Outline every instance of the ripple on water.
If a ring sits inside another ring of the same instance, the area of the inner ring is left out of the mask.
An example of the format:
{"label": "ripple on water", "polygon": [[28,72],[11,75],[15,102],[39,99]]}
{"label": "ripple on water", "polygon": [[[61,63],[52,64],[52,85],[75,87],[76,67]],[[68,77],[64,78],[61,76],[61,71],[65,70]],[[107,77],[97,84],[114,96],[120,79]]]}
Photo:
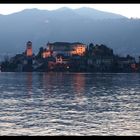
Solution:
{"label": "ripple on water", "polygon": [[0,88],[1,92],[0,97],[0,135],[139,135],[140,127],[140,120],[139,116],[140,112],[140,99],[139,74],[134,76],[133,74],[87,74],[82,73],[82,74],[73,73],[69,74],[37,73],[24,73],[18,74],[18,80],[16,80],[15,75],[17,73],[8,73],[8,77],[4,72],[0,76]]}

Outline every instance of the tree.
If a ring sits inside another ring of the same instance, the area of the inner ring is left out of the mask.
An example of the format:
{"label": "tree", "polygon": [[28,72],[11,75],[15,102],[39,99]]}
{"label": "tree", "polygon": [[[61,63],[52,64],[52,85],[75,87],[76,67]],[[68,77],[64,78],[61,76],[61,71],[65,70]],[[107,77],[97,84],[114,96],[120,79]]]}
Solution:
{"label": "tree", "polygon": [[91,57],[90,56],[92,55],[94,47],[93,43],[90,43],[87,50],[87,56]]}
{"label": "tree", "polygon": [[37,55],[37,58],[42,58],[42,54],[44,50],[43,46],[42,48],[41,46]]}
{"label": "tree", "polygon": [[140,62],[140,55],[139,57],[139,64]]}
{"label": "tree", "polygon": [[91,50],[92,51],[94,46],[93,43],[90,43],[89,46],[89,52]]}

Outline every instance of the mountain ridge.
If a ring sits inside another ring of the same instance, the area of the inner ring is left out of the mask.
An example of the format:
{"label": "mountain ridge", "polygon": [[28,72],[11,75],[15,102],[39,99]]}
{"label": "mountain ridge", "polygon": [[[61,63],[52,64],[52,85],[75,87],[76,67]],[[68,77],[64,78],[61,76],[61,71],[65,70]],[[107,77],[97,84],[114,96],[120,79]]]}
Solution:
{"label": "mountain ridge", "polygon": [[[6,52],[11,53],[18,53],[25,50],[25,45],[28,40],[31,40],[33,43],[34,51],[37,52],[40,46],[45,46],[48,41],[53,42],[80,42],[88,45],[91,42],[95,44],[98,43],[107,45],[115,51],[115,53],[122,54],[126,54],[128,53],[134,55],[139,55],[140,50],[138,46],[140,46],[139,36],[140,36],[140,19],[129,19],[123,16],[119,16],[115,14],[113,18],[106,18],[111,15],[105,12],[104,11],[104,16],[105,17],[101,16],[94,18],[93,14],[89,14],[88,16],[83,16],[81,12],[80,16],[75,10],[77,9],[71,9],[67,10],[67,8],[61,8],[63,9],[48,11],[50,10],[29,9],[25,9],[25,10],[8,15],[0,15],[0,21],[1,19],[0,25],[1,29],[0,36],[1,36],[0,41],[0,50],[2,54]],[[94,9],[93,12],[100,12]],[[84,10],[92,10],[87,8]],[[100,13],[99,15],[103,12]]]}

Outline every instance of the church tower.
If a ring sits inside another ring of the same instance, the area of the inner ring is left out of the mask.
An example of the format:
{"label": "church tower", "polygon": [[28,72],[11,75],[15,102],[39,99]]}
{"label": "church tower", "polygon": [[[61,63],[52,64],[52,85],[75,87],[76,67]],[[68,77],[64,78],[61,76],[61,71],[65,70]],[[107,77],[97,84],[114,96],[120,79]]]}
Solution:
{"label": "church tower", "polygon": [[32,42],[30,41],[28,41],[26,45],[26,55],[27,57],[31,57],[32,55]]}

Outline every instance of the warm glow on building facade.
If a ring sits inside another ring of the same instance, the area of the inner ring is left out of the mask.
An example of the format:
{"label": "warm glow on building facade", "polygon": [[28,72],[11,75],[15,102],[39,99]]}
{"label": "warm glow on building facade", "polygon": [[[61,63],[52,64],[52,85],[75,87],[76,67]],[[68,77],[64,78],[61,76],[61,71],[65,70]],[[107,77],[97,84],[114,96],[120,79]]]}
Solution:
{"label": "warm glow on building facade", "polygon": [[65,56],[79,55],[81,56],[85,53],[86,49],[86,45],[78,42],[73,43],[63,42],[57,42],[53,43],[48,43],[47,45],[47,49],[53,51],[53,53],[56,57],[57,54],[63,54]]}
{"label": "warm glow on building facade", "polygon": [[85,52],[86,50],[85,45],[78,45],[80,44],[74,46],[72,51],[71,52],[72,55],[78,55],[82,56]]}
{"label": "warm glow on building facade", "polygon": [[50,57],[51,56],[51,52],[47,50],[45,51],[44,51],[42,55],[44,59],[45,58]]}
{"label": "warm glow on building facade", "polygon": [[63,61],[62,57],[58,57],[60,58],[56,58],[56,63],[61,63],[62,65]]}
{"label": "warm glow on building facade", "polygon": [[32,48],[32,42],[30,41],[28,41],[26,45],[26,56],[31,57],[33,55]]}

